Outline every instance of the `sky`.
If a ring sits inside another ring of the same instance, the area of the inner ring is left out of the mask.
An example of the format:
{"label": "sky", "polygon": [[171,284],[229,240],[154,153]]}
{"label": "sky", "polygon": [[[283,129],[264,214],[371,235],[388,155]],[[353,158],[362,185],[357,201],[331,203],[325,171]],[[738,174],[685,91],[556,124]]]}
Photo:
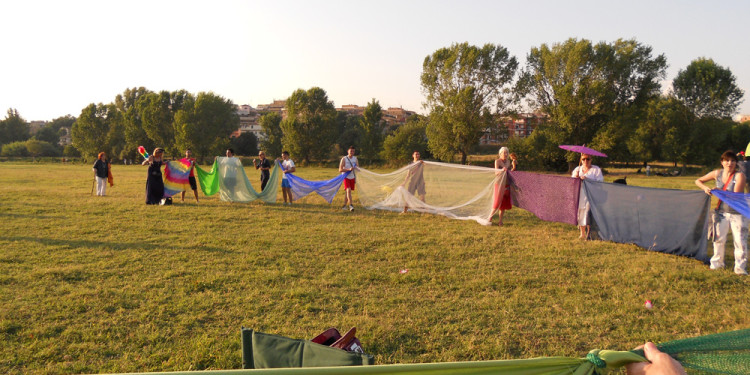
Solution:
{"label": "sky", "polygon": [[70,114],[77,117],[90,103],[110,103],[127,88],[142,87],[158,92],[184,89],[193,93],[209,91],[240,104],[255,106],[286,98],[298,88],[322,87],[337,107],[348,104],[364,105],[376,98],[382,107],[401,107],[425,114],[419,79],[424,58],[440,48],[464,42],[480,46],[487,43],[502,45],[524,65],[526,56],[531,48],[563,42],[569,38],[611,42],[620,38],[634,39],[653,48],[654,55],[664,54],[669,64],[662,89],[667,91],[678,72],[699,57],[709,58],[732,71],[745,95],[739,114],[750,114],[750,32],[747,27],[750,1],[635,0],[626,2],[570,0],[566,1],[390,0],[369,1],[277,0],[254,1],[132,0],[61,1],[19,0],[0,2],[0,47],[4,51],[0,60],[0,120],[13,107],[26,121],[49,120]]}

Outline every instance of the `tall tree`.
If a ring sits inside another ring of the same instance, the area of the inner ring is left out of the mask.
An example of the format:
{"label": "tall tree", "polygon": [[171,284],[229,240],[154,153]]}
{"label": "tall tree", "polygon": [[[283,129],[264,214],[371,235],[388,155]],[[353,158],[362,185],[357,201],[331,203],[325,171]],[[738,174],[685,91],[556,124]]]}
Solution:
{"label": "tall tree", "polygon": [[303,159],[308,164],[312,157],[320,160],[327,158],[331,152],[336,138],[336,122],[337,114],[333,102],[329,100],[325,91],[317,86],[308,90],[298,89],[286,100],[287,117],[283,119],[280,125],[284,134],[282,142],[284,147],[294,155]]}
{"label": "tall tree", "polygon": [[359,123],[362,116],[348,113],[343,111],[337,113],[336,124],[338,137],[337,138],[336,143],[339,153],[345,154],[347,149],[352,145],[356,146],[360,144],[361,138],[360,139]]}
{"label": "tall tree", "polygon": [[359,146],[361,150],[361,157],[370,161],[378,158],[382,148],[384,137],[384,129],[383,112],[379,102],[373,98],[371,102],[365,107],[363,114],[359,121],[360,142]]}
{"label": "tall tree", "polygon": [[[548,122],[537,130],[547,133],[535,137],[536,141],[544,139],[555,144],[588,144],[627,158],[627,151],[623,142],[632,131],[629,127],[632,121],[625,120],[637,118],[650,99],[658,95],[660,87],[659,80],[665,76],[666,58],[662,55],[652,56],[652,48],[641,44],[634,40],[618,40],[613,43],[602,42],[595,44],[585,39],[581,40],[571,38],[562,43],[532,48],[527,59],[527,64],[519,80],[517,91],[524,96],[532,109],[547,113],[550,117]],[[559,158],[564,155],[558,151]]]}
{"label": "tall tree", "polygon": [[680,70],[673,82],[674,95],[682,101],[693,113],[697,118],[729,118],[736,113],[739,106],[742,102],[744,93],[736,84],[736,78],[729,69],[716,64],[712,59],[700,58],[691,62],[686,69]]}
{"label": "tall tree", "polygon": [[143,87],[127,89],[122,93],[116,96],[115,103],[118,110],[122,113],[123,119],[123,129],[124,137],[126,142],[125,153],[119,157],[126,158],[133,158],[137,157],[137,146],[143,146],[148,150],[153,150],[157,145],[150,139],[144,130],[142,124],[142,117],[140,112],[137,107],[138,101],[147,94],[152,92]]}
{"label": "tall tree", "polygon": [[239,118],[236,112],[236,106],[231,100],[226,99],[211,92],[201,92],[194,97],[186,95],[182,104],[182,108],[175,113],[175,132],[176,144],[179,149],[191,148],[194,154],[202,160],[209,156],[220,155],[230,142],[229,135],[239,127]]}
{"label": "tall tree", "polygon": [[505,111],[509,103],[509,89],[518,66],[516,58],[511,56],[506,48],[499,45],[485,44],[482,48],[463,43],[440,49],[424,59],[421,77],[421,85],[426,97],[425,107],[430,111],[430,118],[427,127],[428,140],[434,155],[444,160],[451,159],[455,153],[460,153],[462,163],[466,163],[467,154],[477,145],[483,130],[492,126],[492,111]]}
{"label": "tall tree", "polygon": [[280,114],[276,112],[269,112],[262,115],[259,119],[259,124],[263,130],[265,137],[260,143],[260,147],[269,155],[280,157],[282,150],[282,143],[283,133],[280,126],[282,119]]}
{"label": "tall tree", "polygon": [[179,154],[179,150],[176,149],[174,139],[175,138],[173,122],[172,99],[169,91],[162,91],[158,93],[147,93],[141,97],[136,103],[136,109],[140,114],[142,127],[149,139],[154,142],[157,146],[165,148],[168,155],[172,155]]}
{"label": "tall tree", "polygon": [[113,126],[120,118],[116,106],[113,104],[106,105],[101,103],[97,104],[92,104],[83,109],[77,121],[73,126],[71,135],[73,144],[85,158],[95,158],[98,152],[105,151],[110,157],[115,155],[111,151],[119,145],[110,143],[116,139],[109,131],[117,126]]}
{"label": "tall tree", "polygon": [[56,131],[58,131],[62,128],[67,128],[69,131],[76,119],[73,115],[67,115],[65,116],[59,117],[52,120],[48,125],[48,126],[52,128]]}
{"label": "tall tree", "polygon": [[[258,143],[257,138],[254,133],[250,132],[243,132],[240,136],[231,138],[231,142],[230,143],[236,155],[249,156],[254,156],[258,154]],[[272,156],[270,155],[281,156],[281,151],[277,154],[271,154],[266,151],[267,155]]]}
{"label": "tall tree", "polygon": [[56,129],[48,124],[40,129],[34,134],[33,138],[37,140],[42,141],[49,143],[53,145],[57,145],[60,139],[60,135]]}
{"label": "tall tree", "polygon": [[21,117],[16,109],[10,108],[7,112],[6,118],[0,122],[0,145],[20,141],[26,141],[29,137],[29,124]]}

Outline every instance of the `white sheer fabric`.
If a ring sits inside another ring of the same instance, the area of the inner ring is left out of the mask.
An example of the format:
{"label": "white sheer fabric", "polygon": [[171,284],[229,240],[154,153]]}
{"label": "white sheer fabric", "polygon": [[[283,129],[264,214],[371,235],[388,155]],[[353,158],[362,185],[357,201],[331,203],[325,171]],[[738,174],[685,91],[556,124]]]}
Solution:
{"label": "white sheer fabric", "polygon": [[[425,161],[424,163],[411,164],[391,173],[379,174],[364,169],[356,170],[356,189],[359,199],[363,206],[369,209],[379,209],[395,211],[402,211],[407,205],[409,210],[442,215],[455,219],[474,220],[483,225],[490,225],[489,218],[492,211],[494,184],[505,185],[506,173],[491,168],[451,164]],[[424,191],[424,203],[419,199]]]}

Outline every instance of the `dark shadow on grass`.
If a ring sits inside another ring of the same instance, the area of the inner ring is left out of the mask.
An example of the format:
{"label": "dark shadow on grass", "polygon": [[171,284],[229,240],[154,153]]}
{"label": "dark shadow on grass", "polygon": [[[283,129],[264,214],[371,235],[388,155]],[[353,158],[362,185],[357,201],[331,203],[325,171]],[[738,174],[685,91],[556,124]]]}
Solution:
{"label": "dark shadow on grass", "polygon": [[0,212],[0,218],[21,219],[49,219],[58,218],[60,217],[56,217],[44,215],[24,214],[20,214],[4,212]]}
{"label": "dark shadow on grass", "polygon": [[[17,236],[13,237],[6,237],[6,241],[23,241],[36,242],[48,246],[65,246],[71,248],[88,248],[114,250],[125,250],[129,249],[148,250],[156,250],[168,246],[157,244],[153,244],[141,242],[131,243],[124,243],[100,241],[78,240],[51,239],[47,238]],[[191,250],[226,253],[232,252],[226,249],[209,246],[186,246],[182,249]],[[175,248],[180,246],[171,246]]]}

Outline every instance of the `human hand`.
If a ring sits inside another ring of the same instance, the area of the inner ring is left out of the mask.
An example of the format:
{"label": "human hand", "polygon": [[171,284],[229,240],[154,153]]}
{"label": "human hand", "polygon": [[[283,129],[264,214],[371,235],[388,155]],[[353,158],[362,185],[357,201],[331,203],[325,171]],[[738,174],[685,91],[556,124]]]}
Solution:
{"label": "human hand", "polygon": [[711,192],[711,189],[708,187],[704,187],[703,190],[706,194],[710,196],[711,194],[712,196]]}
{"label": "human hand", "polygon": [[648,342],[643,346],[645,357],[651,362],[643,362],[633,363],[626,365],[626,373],[629,375],[682,375],[687,374],[680,363],[667,354],[662,352],[652,342]]}

